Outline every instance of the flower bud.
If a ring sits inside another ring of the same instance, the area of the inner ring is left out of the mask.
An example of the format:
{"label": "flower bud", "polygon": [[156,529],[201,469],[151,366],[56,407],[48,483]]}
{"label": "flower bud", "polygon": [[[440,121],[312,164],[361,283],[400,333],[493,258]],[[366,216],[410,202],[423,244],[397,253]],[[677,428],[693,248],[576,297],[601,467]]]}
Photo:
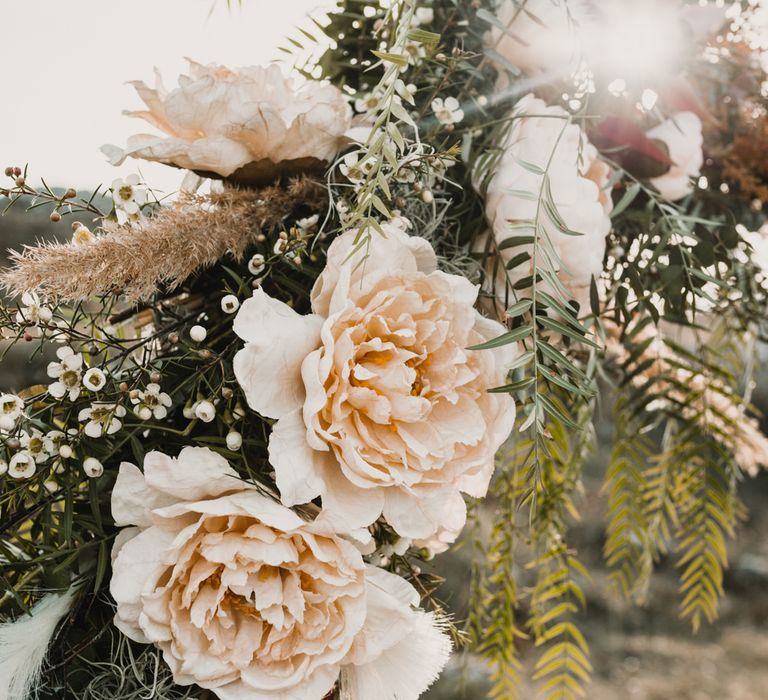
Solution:
{"label": "flower bud", "polygon": [[232,389],[228,387],[224,387],[221,392],[222,397],[223,399],[228,401],[229,400],[233,397],[234,393]]}
{"label": "flower bud", "polygon": [[18,438],[12,437],[13,438],[8,438],[5,442],[6,447],[10,450],[13,451],[19,450],[21,446]]}
{"label": "flower bud", "polygon": [[242,436],[239,432],[231,431],[226,436],[226,442],[227,448],[231,451],[235,451],[239,450],[242,445]]}
{"label": "flower bud", "polygon": [[216,413],[214,405],[209,400],[203,400],[198,403],[194,410],[194,416],[205,423],[210,423],[215,419]]}
{"label": "flower bud", "polygon": [[83,469],[86,475],[91,478],[96,478],[102,475],[104,470],[102,463],[97,459],[93,457],[87,457],[83,463]]}
{"label": "flower bud", "polygon": [[13,175],[18,177],[22,175],[22,171],[21,168],[17,167],[14,167],[13,170]]}
{"label": "flower bud", "polygon": [[196,325],[190,328],[189,334],[192,341],[196,343],[200,343],[204,341],[207,336],[207,331],[202,325]]}
{"label": "flower bud", "polygon": [[74,198],[78,195],[77,194],[76,190],[72,188],[68,188],[64,194],[63,197],[65,199],[70,199]]}
{"label": "flower bud", "polygon": [[13,167],[6,167],[4,171],[5,175],[9,177],[12,177],[13,175]]}
{"label": "flower bud", "polygon": [[69,459],[73,456],[73,452],[72,448],[68,445],[61,445],[59,448],[59,456],[63,459]]}
{"label": "flower bud", "polygon": [[61,221],[61,214],[57,211],[53,211],[50,215],[50,221],[54,223],[57,223]]}
{"label": "flower bud", "polygon": [[26,179],[22,176],[20,176],[16,178],[15,183],[17,187],[24,187],[26,183]]}

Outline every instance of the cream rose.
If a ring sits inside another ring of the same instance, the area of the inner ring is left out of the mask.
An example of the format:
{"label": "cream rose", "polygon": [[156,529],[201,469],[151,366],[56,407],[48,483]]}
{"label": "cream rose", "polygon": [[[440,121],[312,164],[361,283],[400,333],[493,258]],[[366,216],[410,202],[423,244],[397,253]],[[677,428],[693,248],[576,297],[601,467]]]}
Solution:
{"label": "cream rose", "polygon": [[322,497],[323,518],[339,531],[352,532],[369,526],[382,515],[397,533],[410,539],[440,541],[442,550],[463,528],[467,512],[461,493],[477,497],[485,495],[493,469],[495,452],[511,432],[515,417],[514,402],[508,394],[488,394],[488,390],[503,384],[515,353],[514,345],[480,352],[466,349],[503,334],[503,326],[480,316],[473,307],[479,291],[463,277],[437,271],[435,253],[428,242],[385,223],[386,237],[374,233],[365,265],[354,266],[355,232],[344,233],[330,246],[327,265],[312,291],[313,314],[303,317],[259,289],[243,305],[234,323],[235,332],[247,342],[234,361],[235,374],[253,410],[276,420],[268,449],[283,503],[291,506]]}
{"label": "cream rose", "polygon": [[[503,153],[486,191],[486,214],[497,242],[501,243],[514,236],[532,235],[532,230],[513,227],[523,221],[534,221],[537,216],[556,257],[548,266],[542,258],[537,262],[539,266],[556,269],[562,282],[583,308],[588,308],[590,280],[601,275],[606,247],[606,240],[611,228],[610,212],[614,206],[607,185],[610,178],[610,168],[598,158],[598,153],[577,124],[568,123],[569,115],[562,108],[548,105],[531,94],[519,101],[511,130],[506,138]],[[559,217],[570,231],[566,233],[546,211],[539,207],[538,196],[543,190],[544,170],[548,172],[551,196]],[[512,284],[532,274],[533,258],[507,271],[506,276]],[[532,246],[524,245],[503,249],[501,255],[505,263],[522,253],[532,254]],[[500,289],[503,294],[504,285],[501,279]]]}
{"label": "cream rose", "polygon": [[680,200],[693,192],[694,186],[692,179],[700,176],[704,160],[703,151],[703,129],[701,119],[693,112],[681,112],[647,132],[647,136],[663,143],[667,148],[672,165],[669,171],[662,176],[651,179],[651,183],[663,197],[671,201]]}
{"label": "cream rose", "polygon": [[[526,72],[553,71],[562,76],[570,73],[577,64],[582,50],[582,45],[579,28],[589,18],[588,3],[583,0],[529,0],[524,3],[519,0],[501,0],[496,11],[497,20],[506,30],[494,24],[484,37],[485,46],[499,54],[505,61]],[[505,69],[502,63],[500,70]]]}
{"label": "cream rose", "polygon": [[358,550],[320,523],[308,523],[287,508],[261,494],[255,485],[242,482],[223,458],[206,448],[188,447],[175,460],[156,451],[146,456],[143,473],[134,465],[122,463],[112,497],[113,516],[118,526],[132,525],[120,532],[113,548],[113,572],[110,590],[117,604],[115,625],[134,641],[157,644],[179,685],[199,684],[224,700],[321,700],[340,680],[352,697],[379,700],[415,699],[430,685],[446,662],[451,644],[431,615],[415,609],[419,599],[412,586],[397,576],[365,564]]}
{"label": "cream rose", "polygon": [[223,66],[211,65],[206,66],[190,61],[190,75],[180,77],[178,87],[168,92],[158,74],[154,90],[140,81],[132,83],[146,105],[147,110],[128,112],[129,116],[140,117],[167,134],[168,138],[145,134],[132,135],[125,150],[109,145],[102,148],[113,164],[120,165],[127,156],[165,163],[194,171],[207,176],[222,176],[237,182],[256,183],[269,182],[280,174],[297,172],[315,167],[333,158],[346,142],[345,133],[351,124],[351,110],[341,92],[333,85],[307,81],[299,83],[284,77],[277,66],[240,68],[233,71]]}

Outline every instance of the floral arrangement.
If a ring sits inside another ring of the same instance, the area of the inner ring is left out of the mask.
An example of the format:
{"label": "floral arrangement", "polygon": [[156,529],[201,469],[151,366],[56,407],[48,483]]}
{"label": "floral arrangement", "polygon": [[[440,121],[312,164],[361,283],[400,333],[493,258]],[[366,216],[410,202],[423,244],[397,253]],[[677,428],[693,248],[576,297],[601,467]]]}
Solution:
{"label": "floral arrangement", "polygon": [[[47,207],[53,225],[72,217],[72,239],[16,250],[0,279],[9,296],[0,308],[4,348],[31,347],[44,364],[49,382],[0,394],[0,698],[259,698],[275,700],[407,700],[421,697],[455,655],[474,652],[491,668],[492,698],[517,698],[522,685],[519,641],[536,642],[532,674],[544,699],[583,697],[591,670],[588,641],[577,626],[587,571],[568,538],[583,495],[582,469],[594,443],[593,421],[601,401],[609,402],[617,427],[603,491],[607,504],[605,554],[617,592],[642,603],[656,562],[671,557],[681,569],[681,614],[695,628],[716,619],[730,539],[743,515],[737,485],[768,464],[768,443],[749,400],[768,315],[768,234],[762,233],[768,175],[756,154],[768,151],[766,50],[757,29],[761,4],[559,0],[338,1],[338,7],[291,43],[292,69],[196,64],[171,89],[134,82],[152,132],[102,150],[116,166],[144,158],[187,171],[177,197],[162,199],[134,174],[88,196],[32,185],[27,169],[6,168],[5,206]],[[463,540],[473,544],[469,616],[455,619],[441,602],[432,559]]]}

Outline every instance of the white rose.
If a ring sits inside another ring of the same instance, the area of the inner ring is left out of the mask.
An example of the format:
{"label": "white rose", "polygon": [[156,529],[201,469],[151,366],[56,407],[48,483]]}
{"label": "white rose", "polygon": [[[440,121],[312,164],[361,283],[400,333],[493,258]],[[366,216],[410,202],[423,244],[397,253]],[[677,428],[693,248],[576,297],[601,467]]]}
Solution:
{"label": "white rose", "polygon": [[495,15],[506,30],[494,25],[484,37],[484,44],[516,67],[526,72],[547,71],[556,71],[561,75],[568,75],[577,64],[582,49],[579,29],[588,19],[588,4],[583,0],[528,0],[524,4],[518,0],[501,0]]}
{"label": "white rose", "polygon": [[270,439],[269,452],[283,503],[294,506],[322,496],[323,518],[342,532],[356,532],[383,516],[399,535],[419,541],[439,537],[452,542],[465,524],[466,508],[461,494],[484,497],[493,469],[495,452],[510,434],[515,418],[514,402],[508,394],[489,394],[487,390],[506,383],[507,368],[517,353],[513,345],[485,351],[466,350],[504,333],[502,325],[484,318],[473,309],[479,291],[463,277],[437,272],[434,250],[424,238],[410,237],[395,226],[384,224],[386,237],[374,232],[365,266],[349,260],[355,248],[355,231],[344,233],[330,246],[327,263],[312,292],[313,315],[303,316],[259,290],[244,303],[234,323],[235,332],[247,342],[234,361],[235,373],[252,409],[277,420]]}
{"label": "white rose", "polygon": [[[606,240],[611,228],[610,213],[613,207],[610,191],[606,189],[611,169],[599,159],[597,150],[588,140],[579,126],[568,122],[569,114],[561,108],[549,105],[529,94],[518,103],[513,125],[507,137],[503,153],[486,191],[486,214],[498,244],[514,236],[532,235],[532,229],[514,229],[510,223],[536,219],[538,210],[540,223],[557,258],[548,266],[542,258],[537,261],[538,268],[556,269],[562,282],[583,308],[588,308],[590,280],[601,275],[606,247]],[[526,192],[536,196],[542,191],[543,175],[537,173],[536,168],[548,171],[552,199],[559,216],[570,231],[581,235],[567,233],[540,207],[537,199],[527,198],[517,193]],[[512,284],[532,274],[533,259],[507,271],[507,277]],[[523,245],[505,249],[500,253],[505,263],[524,252],[531,255],[532,245]],[[497,285],[499,296],[504,295],[504,282]],[[524,167],[524,163],[532,165],[533,169]]]}
{"label": "white rose", "polygon": [[134,525],[120,532],[113,547],[113,571],[110,589],[117,604],[115,625],[134,641],[157,644],[179,685],[199,684],[223,700],[318,700],[328,694],[339,679],[351,697],[378,700],[414,700],[430,685],[447,661],[451,643],[430,615],[415,609],[419,595],[405,580],[364,563],[358,549],[319,523],[307,523],[293,512],[261,494],[255,485],[242,482],[223,458],[207,448],[188,447],[175,459],[154,451],[146,456],[143,473],[132,464],[122,464],[112,495],[113,516],[118,526]]}
{"label": "white rose", "polygon": [[671,201],[678,201],[693,192],[694,186],[691,179],[700,177],[703,160],[703,127],[700,118],[692,112],[680,112],[647,132],[648,137],[662,142],[667,147],[672,165],[669,171],[661,176],[650,180],[651,184],[660,192],[663,197]]}
{"label": "white rose", "polygon": [[223,66],[211,65],[206,66],[190,61],[190,76],[180,76],[178,88],[167,91],[158,75],[154,90],[138,80],[133,84],[148,110],[129,112],[130,116],[140,117],[167,134],[168,138],[144,134],[132,135],[125,150],[109,145],[102,148],[113,164],[120,165],[127,156],[161,162],[210,176],[223,176],[239,182],[260,184],[273,181],[276,175],[306,170],[331,159],[346,142],[345,133],[351,122],[351,111],[341,92],[332,85],[307,81],[299,83],[285,77],[277,66],[240,68],[233,71]]}

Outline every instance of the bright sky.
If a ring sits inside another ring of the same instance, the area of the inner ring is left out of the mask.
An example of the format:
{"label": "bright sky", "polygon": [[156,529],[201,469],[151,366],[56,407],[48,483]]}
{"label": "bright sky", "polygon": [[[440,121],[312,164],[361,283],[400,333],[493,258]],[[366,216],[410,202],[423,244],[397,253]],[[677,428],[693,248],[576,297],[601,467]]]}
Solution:
{"label": "bright sky", "polygon": [[154,65],[161,70],[169,87],[185,68],[184,55],[203,63],[216,62],[231,66],[265,64],[283,55],[276,49],[297,24],[307,28],[306,13],[334,5],[330,0],[241,0],[232,0],[230,10],[225,0],[67,0],[19,0],[4,3],[0,25],[0,43],[4,55],[1,83],[3,95],[0,117],[0,176],[7,165],[30,165],[30,181],[35,186],[42,175],[49,184],[88,189],[140,170],[150,185],[159,190],[175,191],[182,179],[179,171],[160,165],[128,159],[119,169],[108,164],[98,148],[106,142],[123,146],[129,134],[153,130],[142,121],[122,116],[122,110],[143,105],[126,80],[140,79],[152,83]]}

